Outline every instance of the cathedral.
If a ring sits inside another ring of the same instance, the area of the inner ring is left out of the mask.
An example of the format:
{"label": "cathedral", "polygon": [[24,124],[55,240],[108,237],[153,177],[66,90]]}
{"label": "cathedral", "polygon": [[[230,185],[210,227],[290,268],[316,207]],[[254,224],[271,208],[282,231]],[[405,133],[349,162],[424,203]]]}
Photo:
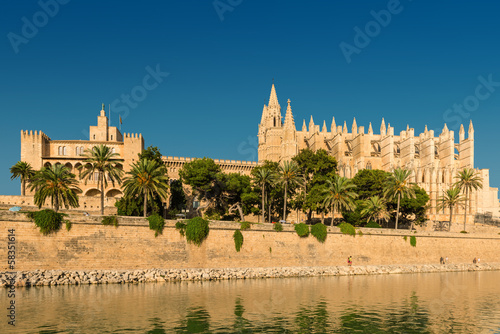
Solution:
{"label": "cathedral", "polygon": [[[322,126],[314,124],[312,115],[308,125],[303,121],[302,129],[298,132],[293,116],[290,99],[288,98],[284,121],[282,119],[281,107],[278,101],[276,90],[273,83],[268,105],[264,105],[258,132],[258,159],[260,163],[266,160],[275,161],[291,160],[301,149],[324,150],[337,159],[339,175],[351,178],[361,169],[378,169],[390,172],[396,168],[404,168],[412,171],[412,181],[427,191],[430,197],[429,219],[448,220],[448,209],[438,212],[436,208],[437,201],[441,196],[456,180],[457,171],[466,168],[474,168],[474,129],[471,121],[466,135],[464,125],[460,127],[458,144],[455,141],[454,132],[449,130],[445,124],[441,133],[437,134],[425,127],[424,132],[416,135],[414,129],[409,127],[395,135],[395,129],[382,118],[379,133],[375,134],[371,122],[366,131],[364,126],[358,126],[354,117],[350,132],[345,121],[341,125],[337,125],[334,116],[329,129],[324,120]],[[478,170],[483,182],[483,189],[472,193],[470,206],[470,214],[491,212],[496,216],[499,211],[498,189],[489,187],[489,169]]]}

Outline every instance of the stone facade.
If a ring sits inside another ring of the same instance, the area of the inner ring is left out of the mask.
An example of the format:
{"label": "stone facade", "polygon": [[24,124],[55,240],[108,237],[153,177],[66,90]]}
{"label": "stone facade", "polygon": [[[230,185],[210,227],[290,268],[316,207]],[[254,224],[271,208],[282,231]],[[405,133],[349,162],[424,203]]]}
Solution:
{"label": "stone facade", "polygon": [[[428,130],[426,125],[424,132],[416,135],[414,129],[408,126],[397,135],[394,128],[382,119],[379,134],[374,133],[371,122],[366,132],[364,126],[358,126],[355,117],[349,130],[346,123],[337,126],[334,116],[329,129],[324,120],[322,126],[314,124],[312,115],[307,127],[305,119],[300,132],[296,128],[289,99],[284,120],[282,122],[281,109],[273,83],[268,105],[264,105],[258,133],[259,143],[258,154],[259,162],[289,160],[303,149],[319,150],[324,149],[338,160],[339,174],[350,178],[363,169],[378,169],[389,171],[399,167],[412,170],[412,181],[427,191],[430,197],[430,217],[445,220],[449,210],[438,212],[436,208],[437,199],[456,181],[454,177],[462,168],[474,168],[474,129],[471,121],[468,128],[467,138],[462,124],[459,133],[459,143],[455,142],[454,132],[449,130],[445,124],[441,134],[435,135],[434,130]],[[472,194],[470,215],[476,212],[492,212],[494,216],[499,214],[498,188],[489,187],[489,169],[482,169],[478,170],[483,180],[483,189]]]}
{"label": "stone facade", "polygon": [[[109,121],[103,106],[98,117],[97,126],[90,126],[90,136],[89,140],[53,140],[41,131],[21,131],[21,161],[29,162],[36,171],[44,167],[56,164],[62,164],[68,167],[78,177],[81,172],[77,169],[84,164],[84,152],[96,145],[103,144],[110,147],[118,155],[117,159],[120,159],[125,172],[130,170],[130,165],[134,163],[138,158],[138,154],[144,150],[144,139],[141,134],[123,134],[115,127],[109,126]],[[100,191],[97,184],[97,176],[86,183],[81,179],[79,186],[82,191],[81,196],[100,197]],[[121,197],[123,193],[121,187],[117,184],[113,185],[110,182],[105,189],[105,196],[114,198]],[[27,195],[33,195],[33,193],[27,189]]]}

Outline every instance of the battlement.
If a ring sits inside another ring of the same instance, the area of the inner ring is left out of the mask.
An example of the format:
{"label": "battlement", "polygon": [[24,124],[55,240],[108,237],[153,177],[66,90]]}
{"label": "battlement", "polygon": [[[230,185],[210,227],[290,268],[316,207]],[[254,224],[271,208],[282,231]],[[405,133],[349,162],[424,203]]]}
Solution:
{"label": "battlement", "polygon": [[135,133],[124,133],[124,138],[142,138],[142,134],[140,132],[139,134]]}
{"label": "battlement", "polygon": [[21,130],[21,139],[24,140],[32,139],[34,141],[41,141],[42,139],[45,141],[49,141],[50,139],[47,135],[40,130],[40,131],[34,130],[36,131],[30,130]]}
{"label": "battlement", "polygon": [[[227,160],[221,159],[213,159],[216,164],[222,165],[222,164],[226,165],[257,166],[259,162],[251,161]],[[165,162],[179,162],[188,163],[196,160],[200,158],[182,157],[163,156],[162,159]]]}

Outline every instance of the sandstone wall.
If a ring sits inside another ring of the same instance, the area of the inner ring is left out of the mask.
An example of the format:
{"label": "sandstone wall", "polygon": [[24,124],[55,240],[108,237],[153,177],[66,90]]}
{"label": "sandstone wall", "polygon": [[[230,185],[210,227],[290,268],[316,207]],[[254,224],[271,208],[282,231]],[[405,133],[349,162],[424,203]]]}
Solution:
{"label": "sandstone wall", "polygon": [[440,232],[416,232],[417,247],[410,246],[410,241],[402,237],[410,232],[378,229],[362,229],[363,235],[354,237],[341,234],[337,228],[331,228],[325,243],[320,243],[312,236],[300,239],[291,226],[286,226],[284,232],[275,232],[270,225],[253,225],[251,229],[243,231],[244,243],[240,253],[236,252],[233,239],[234,228],[239,228],[239,223],[212,222],[209,236],[200,247],[188,243],[174,228],[175,222],[167,222],[164,232],[156,238],[143,218],[122,218],[117,228],[101,225],[99,217],[69,217],[73,224],[70,232],[63,228],[57,233],[47,236],[41,235],[33,223],[20,213],[0,212],[0,270],[7,270],[7,235],[9,229],[14,229],[16,238],[16,270],[56,269],[67,270],[106,269],[187,268],[218,268],[318,266],[345,265],[347,257],[352,255],[355,265],[400,264],[436,264],[441,256],[449,258],[450,263],[471,263],[474,257],[480,257],[482,263],[500,262],[500,237],[499,233],[481,234],[467,234]]}

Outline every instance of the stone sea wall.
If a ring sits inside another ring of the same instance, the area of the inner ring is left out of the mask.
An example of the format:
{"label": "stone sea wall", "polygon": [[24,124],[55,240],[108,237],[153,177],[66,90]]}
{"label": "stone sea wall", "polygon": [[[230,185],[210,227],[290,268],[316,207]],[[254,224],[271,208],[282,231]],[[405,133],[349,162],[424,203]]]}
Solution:
{"label": "stone sea wall", "polygon": [[0,273],[0,287],[17,286],[48,286],[94,284],[115,284],[155,282],[200,281],[275,278],[300,277],[330,276],[379,275],[392,274],[425,273],[471,271],[487,271],[500,270],[500,263],[494,264],[457,264],[435,265],[395,265],[361,266],[302,267],[252,268],[197,269],[151,269],[126,271],[104,270],[80,271],[47,270],[23,271],[13,273]]}
{"label": "stone sea wall", "polygon": [[[242,269],[269,268],[276,270],[283,268],[339,268],[347,264],[347,257],[352,256],[355,267],[398,265],[418,266],[439,264],[440,257],[448,257],[450,265],[472,264],[474,258],[481,258],[481,263],[500,263],[500,236],[497,230],[486,233],[459,233],[418,231],[414,233],[404,230],[376,229],[361,228],[362,235],[351,236],[342,234],[337,227],[330,227],[326,241],[322,244],[313,236],[302,238],[297,235],[292,226],[284,226],[283,232],[275,232],[271,224],[253,224],[250,229],[242,231],[244,241],[240,252],[236,252],[233,237],[234,230],[240,228],[240,223],[224,222],[211,222],[208,238],[199,247],[186,241],[175,228],[175,221],[167,221],[163,234],[156,237],[144,218],[120,218],[118,227],[101,225],[101,217],[69,216],[73,226],[68,232],[63,226],[60,231],[46,236],[41,234],[36,226],[24,214],[2,211],[0,213],[0,272],[12,271],[7,262],[8,230],[14,230],[15,240],[15,264],[14,271],[33,272],[37,270],[57,270],[65,272],[81,272],[106,271],[121,272],[159,268],[164,271],[173,270],[217,270],[233,271]],[[416,237],[416,248],[410,245],[410,235]]]}

